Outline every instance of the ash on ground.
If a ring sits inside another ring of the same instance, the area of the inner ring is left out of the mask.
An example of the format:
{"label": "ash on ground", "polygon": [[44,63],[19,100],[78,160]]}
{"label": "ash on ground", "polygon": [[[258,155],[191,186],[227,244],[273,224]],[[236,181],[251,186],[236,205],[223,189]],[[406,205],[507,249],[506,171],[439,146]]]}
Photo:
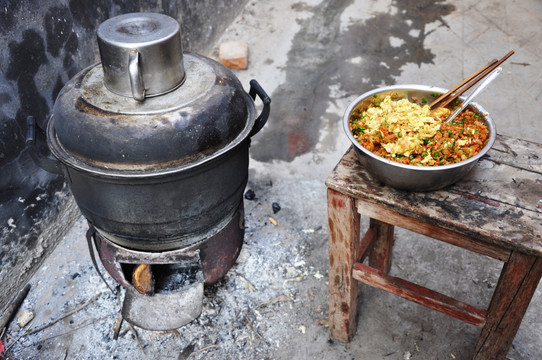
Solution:
{"label": "ash on ground", "polygon": [[[302,204],[314,203],[314,199],[294,198],[281,198],[281,193],[286,194],[282,186],[273,186],[268,182],[262,185],[251,183],[251,187],[258,195],[254,201],[245,201],[245,243],[236,263],[223,279],[214,285],[206,287],[202,314],[199,318],[182,328],[167,332],[157,332],[134,328],[135,332],[124,321],[117,340],[113,339],[113,329],[121,307],[122,291],[117,298],[106,288],[92,266],[85,240],[86,223],[81,219],[59,246],[31,282],[33,288],[21,308],[35,311],[35,318],[24,330],[13,324],[9,330],[10,336],[19,341],[8,351],[8,359],[205,359],[254,359],[277,358],[277,352],[298,354],[299,337],[328,339],[327,320],[327,253],[320,250],[316,256],[312,249],[327,247],[327,233],[322,225],[327,221],[325,207],[317,217],[291,213],[304,211]],[[308,182],[303,184],[284,184],[303,187],[304,197],[318,197],[320,203],[325,202],[322,183]],[[34,334],[24,334],[53,322],[74,310],[78,311]],[[281,212],[273,213],[271,199],[279,199],[282,207]],[[272,215],[278,225],[273,225],[269,220]],[[114,282],[102,268],[109,283]],[[303,219],[293,224],[290,219]],[[97,296],[93,302],[81,307]]]}

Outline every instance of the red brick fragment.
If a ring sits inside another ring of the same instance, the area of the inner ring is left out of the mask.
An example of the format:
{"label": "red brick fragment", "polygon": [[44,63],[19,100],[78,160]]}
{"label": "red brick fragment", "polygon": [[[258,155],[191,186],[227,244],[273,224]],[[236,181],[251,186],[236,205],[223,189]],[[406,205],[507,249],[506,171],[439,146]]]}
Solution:
{"label": "red brick fragment", "polygon": [[228,41],[220,44],[219,49],[219,58],[221,63],[228,68],[233,69],[246,70],[248,66],[248,47],[246,42],[240,41]]}

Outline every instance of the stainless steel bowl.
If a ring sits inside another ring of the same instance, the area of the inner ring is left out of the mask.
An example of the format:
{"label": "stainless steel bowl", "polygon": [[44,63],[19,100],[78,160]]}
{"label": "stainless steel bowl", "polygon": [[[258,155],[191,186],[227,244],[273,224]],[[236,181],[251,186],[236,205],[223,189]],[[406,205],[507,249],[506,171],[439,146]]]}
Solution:
{"label": "stainless steel bowl", "polygon": [[476,155],[468,159],[455,164],[431,167],[402,164],[382,158],[368,150],[356,141],[349,128],[349,119],[352,112],[360,108],[364,109],[375,101],[381,101],[388,95],[392,93],[398,98],[426,98],[429,104],[438,96],[448,90],[436,87],[421,85],[395,85],[375,89],[365,93],[353,101],[348,107],[343,118],[343,126],[346,134],[354,146],[359,159],[365,168],[377,179],[387,185],[400,189],[414,191],[430,191],[437,190],[457,182],[469,172],[480,158],[486,154],[494,144],[496,133],[495,124],[487,112],[478,104],[472,103],[467,107],[483,118],[489,129],[489,140],[484,148]]}

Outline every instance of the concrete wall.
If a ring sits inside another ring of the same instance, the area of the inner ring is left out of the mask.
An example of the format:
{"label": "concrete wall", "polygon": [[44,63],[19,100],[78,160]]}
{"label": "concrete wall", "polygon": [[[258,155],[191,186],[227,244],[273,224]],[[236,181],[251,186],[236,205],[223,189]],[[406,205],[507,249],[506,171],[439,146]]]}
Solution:
{"label": "concrete wall", "polygon": [[[29,278],[45,256],[51,252],[78,215],[78,210],[62,178],[43,171],[34,164],[25,145],[27,115],[34,116],[40,128],[44,129],[56,97],[63,85],[80,70],[99,61],[95,33],[98,25],[108,18],[120,14],[137,11],[148,11],[164,13],[176,18],[181,24],[184,50],[206,54],[213,46],[223,30],[236,16],[248,0],[146,0],[4,0],[0,8],[0,223],[0,306],[2,310]],[[38,140],[45,140],[43,132],[38,129]]]}

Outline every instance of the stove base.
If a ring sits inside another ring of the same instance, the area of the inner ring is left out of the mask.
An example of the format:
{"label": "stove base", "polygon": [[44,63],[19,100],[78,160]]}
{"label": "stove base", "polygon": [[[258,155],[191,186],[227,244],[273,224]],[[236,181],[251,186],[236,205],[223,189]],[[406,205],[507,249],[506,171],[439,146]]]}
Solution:
{"label": "stove base", "polygon": [[[96,247],[100,260],[107,271],[126,291],[122,309],[123,318],[134,325],[149,330],[161,331],[176,329],[183,326],[197,318],[202,313],[204,284],[212,284],[223,278],[236,261],[242,247],[244,235],[244,213],[242,200],[236,211],[226,218],[225,224],[215,229],[209,237],[200,239],[190,246],[177,249],[158,252],[151,252],[126,248],[112,241],[107,234],[91,226],[87,235],[90,250],[93,257],[93,243]],[[150,276],[149,289],[140,292],[133,286],[139,284],[134,280],[135,268],[142,264],[149,265]]]}
{"label": "stove base", "polygon": [[140,294],[134,287],[127,288],[123,304],[122,311],[123,319],[136,326],[147,330],[158,331],[165,331],[179,328],[198,318],[202,311],[204,291],[202,276],[199,282],[184,287],[179,291],[165,294],[157,293],[152,296],[144,295]]}

